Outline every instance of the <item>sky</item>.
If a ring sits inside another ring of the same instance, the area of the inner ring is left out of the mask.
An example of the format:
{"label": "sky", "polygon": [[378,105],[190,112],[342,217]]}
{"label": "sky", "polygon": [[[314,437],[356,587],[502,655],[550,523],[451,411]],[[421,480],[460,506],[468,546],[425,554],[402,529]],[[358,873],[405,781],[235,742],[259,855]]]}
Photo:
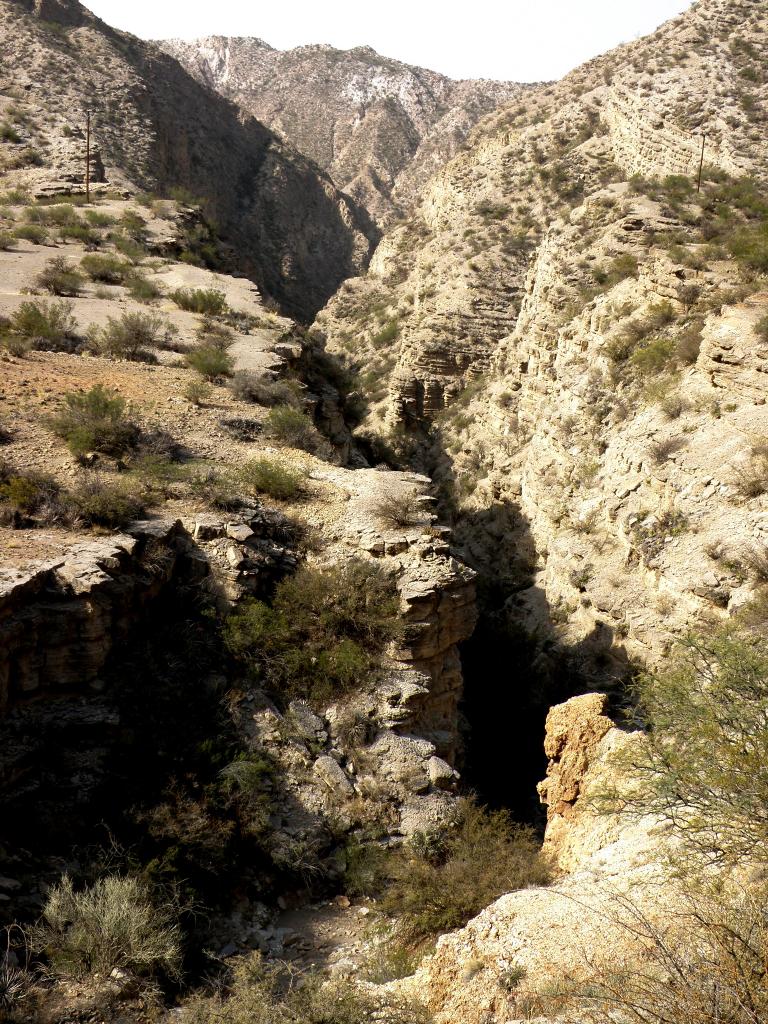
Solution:
{"label": "sky", "polygon": [[473,0],[459,4],[453,0],[294,0],[266,3],[250,0],[83,0],[85,6],[111,25],[147,39],[178,37],[189,39],[209,34],[257,36],[280,50],[308,43],[328,43],[343,49],[367,44],[383,55],[440,72],[454,78],[490,78],[521,81],[540,81],[558,78],[587,59],[648,32],[690,6],[691,0]]}

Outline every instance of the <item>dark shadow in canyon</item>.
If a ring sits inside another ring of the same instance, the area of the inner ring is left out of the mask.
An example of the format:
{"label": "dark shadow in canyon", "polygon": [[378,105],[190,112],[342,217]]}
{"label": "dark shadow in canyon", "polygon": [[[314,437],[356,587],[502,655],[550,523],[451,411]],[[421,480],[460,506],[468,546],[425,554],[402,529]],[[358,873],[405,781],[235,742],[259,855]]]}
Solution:
{"label": "dark shadow in canyon", "polygon": [[550,606],[543,589],[535,585],[535,567],[540,560],[528,521],[517,503],[497,501],[491,507],[475,511],[459,509],[452,477],[444,475],[449,462],[441,450],[437,461],[444,481],[438,488],[438,507],[442,519],[454,528],[454,553],[477,572],[479,620],[474,635],[460,648],[465,688],[461,710],[464,745],[460,767],[463,781],[489,806],[509,809],[515,818],[543,829],[546,813],[539,801],[535,785],[545,777],[547,765],[544,744],[546,715],[551,707],[576,695],[595,690],[607,691],[618,703],[631,668],[622,648],[613,646],[614,630],[602,622],[577,644],[564,643],[559,628],[563,612]]}

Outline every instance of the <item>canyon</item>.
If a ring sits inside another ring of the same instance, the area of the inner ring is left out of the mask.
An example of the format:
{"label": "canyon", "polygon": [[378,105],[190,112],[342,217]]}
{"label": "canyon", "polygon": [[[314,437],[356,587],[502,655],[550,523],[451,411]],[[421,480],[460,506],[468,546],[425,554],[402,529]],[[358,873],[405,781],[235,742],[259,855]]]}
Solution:
{"label": "canyon", "polygon": [[[732,865],[720,846],[695,874],[687,806],[676,788],[666,803],[641,796],[643,767],[663,778],[673,759],[662,753],[689,709],[725,679],[734,709],[710,737],[755,752],[748,774],[764,776],[762,738],[739,720],[748,671],[751,700],[762,701],[768,547],[767,6],[753,0],[700,0],[652,33],[593,59],[560,82],[462,82],[388,59],[366,47],[343,51],[321,44],[280,52],[257,38],[142,41],[101,23],[75,0],[0,0],[0,1020],[64,1024],[68,1020],[240,1024],[241,1019],[350,1024],[681,1021],[678,1004],[659,1010],[672,950],[693,1024],[713,1018],[711,987],[694,985],[726,910],[735,933],[761,905],[759,848]],[[164,911],[172,906],[184,979],[167,966],[146,968],[134,952],[97,970],[82,952],[77,897],[55,935],[53,899],[73,884],[83,902],[102,879],[136,880]],[[733,1024],[759,1024],[762,981]],[[652,687],[680,699],[673,715]]]}

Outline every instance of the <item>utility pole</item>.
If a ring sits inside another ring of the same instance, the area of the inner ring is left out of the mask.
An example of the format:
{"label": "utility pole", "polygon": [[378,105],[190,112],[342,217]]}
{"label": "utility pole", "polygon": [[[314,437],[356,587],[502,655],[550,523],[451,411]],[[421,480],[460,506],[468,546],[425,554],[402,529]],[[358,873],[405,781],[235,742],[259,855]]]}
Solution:
{"label": "utility pole", "polygon": [[698,175],[697,192],[701,191],[703,168],[705,144],[707,138],[706,133],[702,133],[701,142],[701,150],[699,170]]}
{"label": "utility pole", "polygon": [[90,164],[91,142],[91,114],[90,109],[87,110],[86,133],[86,156],[85,179],[86,203],[90,205]]}

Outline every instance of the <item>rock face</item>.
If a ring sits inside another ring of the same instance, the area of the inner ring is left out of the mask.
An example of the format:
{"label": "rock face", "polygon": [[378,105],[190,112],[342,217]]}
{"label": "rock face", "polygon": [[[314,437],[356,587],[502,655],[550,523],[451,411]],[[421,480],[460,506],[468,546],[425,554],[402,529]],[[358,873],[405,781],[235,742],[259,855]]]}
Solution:
{"label": "rock face", "polygon": [[[416,213],[382,239],[366,277],[347,282],[315,322],[327,345],[358,370],[370,407],[361,431],[398,444],[409,435],[453,515],[461,558],[490,577],[508,579],[505,610],[514,623],[567,643],[578,659],[601,658],[610,675],[631,657],[659,658],[675,635],[708,618],[717,620],[741,607],[755,589],[747,553],[765,546],[765,496],[746,497],[745,481],[767,427],[763,341],[754,329],[767,310],[763,291],[726,252],[710,252],[693,215],[633,178],[687,175],[694,191],[703,133],[707,174],[765,179],[765,148],[759,113],[767,88],[756,69],[765,53],[765,12],[751,4],[704,0],[645,39],[625,45],[489,116],[473,131],[466,148],[426,185]],[[647,331],[662,353],[655,369],[632,374],[632,344],[622,355],[621,339],[662,313],[667,322]]]}
{"label": "rock face", "polygon": [[455,154],[472,128],[486,113],[524,93],[527,87],[513,83],[486,81],[453,81],[437,73],[384,58],[367,46],[343,51],[324,45],[305,46],[287,51],[277,51],[259,39],[214,36],[192,41],[173,39],[159,44],[198,79],[240,105],[328,172],[336,185],[367,210],[379,224],[385,224],[411,207],[426,181]]}
{"label": "rock face", "polygon": [[205,200],[208,212],[235,250],[234,265],[255,279],[263,291],[279,301],[289,314],[307,320],[335,291],[343,279],[364,269],[377,233],[366,214],[348,197],[342,195],[318,167],[294,150],[253,117],[245,116],[226,100],[198,84],[177,62],[154,46],[107,27],[74,0],[47,1],[42,6],[19,0],[2,0],[0,23],[0,78],[5,88],[23,88],[27,102],[36,103],[46,114],[46,121],[29,126],[30,142],[38,154],[28,167],[15,171],[13,183],[39,191],[58,179],[57,150],[84,129],[86,108],[92,110],[94,137],[112,187],[149,190],[165,195],[177,187]]}
{"label": "rock face", "polygon": [[559,1016],[562,1008],[554,994],[559,983],[571,991],[602,961],[614,965],[637,962],[637,938],[631,931],[631,906],[652,921],[672,897],[672,884],[659,867],[664,840],[657,821],[648,818],[633,822],[595,814],[587,799],[612,776],[611,753],[628,743],[642,742],[640,735],[621,733],[602,713],[605,697],[589,693],[552,708],[548,722],[546,745],[552,759],[542,794],[550,806],[545,846],[561,874],[548,889],[528,889],[504,895],[462,929],[438,939],[435,953],[424,960],[414,976],[396,984],[401,991],[417,994],[426,1002],[439,1024],[460,1021],[464,1024],[520,1020],[555,1021],[581,1019],[570,1015]]}
{"label": "rock face", "polygon": [[198,518],[184,526],[181,521],[136,523],[127,535],[77,544],[55,561],[24,572],[2,573],[0,584],[0,714],[26,699],[86,690],[98,683],[100,674],[116,645],[127,639],[172,587],[189,581],[202,582],[222,603],[235,600],[247,593],[258,595],[297,564],[297,558],[287,548],[280,517],[255,509],[228,521],[213,517]]}

